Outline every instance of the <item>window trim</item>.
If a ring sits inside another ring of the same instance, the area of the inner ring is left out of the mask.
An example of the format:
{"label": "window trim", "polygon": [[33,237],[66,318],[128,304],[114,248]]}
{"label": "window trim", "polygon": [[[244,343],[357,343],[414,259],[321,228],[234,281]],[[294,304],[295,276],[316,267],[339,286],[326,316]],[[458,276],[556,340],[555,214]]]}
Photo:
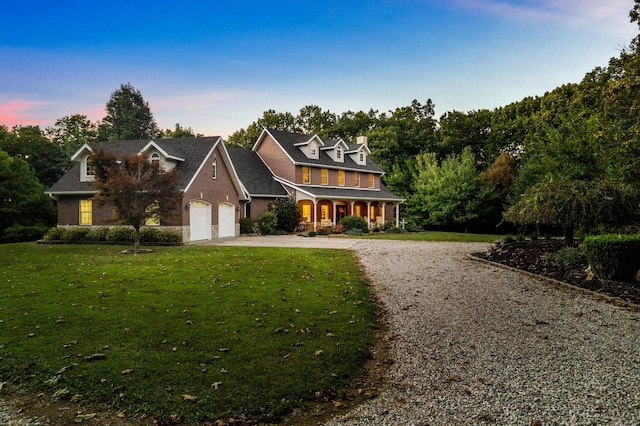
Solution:
{"label": "window trim", "polygon": [[369,173],[369,188],[375,188],[375,175],[373,173]]}
{"label": "window trim", "polygon": [[346,179],[344,170],[339,170],[338,173],[338,185],[341,186],[345,186],[345,181]]}
{"label": "window trim", "polygon": [[354,172],[354,187],[360,187],[360,172]]}
{"label": "window trim", "polygon": [[324,185],[328,185],[329,183],[329,170],[325,168],[321,169],[321,184]]}
{"label": "window trim", "polygon": [[307,166],[303,166],[302,169],[302,183],[306,184],[310,184],[311,182],[311,168]]}

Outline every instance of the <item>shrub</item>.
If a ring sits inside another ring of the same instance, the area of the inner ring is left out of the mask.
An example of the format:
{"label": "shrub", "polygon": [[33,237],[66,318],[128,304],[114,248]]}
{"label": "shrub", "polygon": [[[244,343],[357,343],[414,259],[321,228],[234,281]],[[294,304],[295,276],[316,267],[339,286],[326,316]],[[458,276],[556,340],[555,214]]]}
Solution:
{"label": "shrub", "polygon": [[341,224],[337,224],[334,229],[334,232],[337,234],[341,234],[345,231],[345,227]]}
{"label": "shrub", "polygon": [[88,233],[86,237],[87,241],[96,242],[102,242],[106,241],[106,237],[108,233],[109,229],[108,227],[98,227],[94,228],[91,228]]}
{"label": "shrub", "polygon": [[269,235],[274,233],[277,229],[277,217],[275,213],[276,212],[268,211],[263,213],[260,217],[258,222],[258,226],[260,234],[265,235]]}
{"label": "shrub", "polygon": [[357,215],[351,215],[343,218],[339,221],[339,224],[343,225],[344,229],[347,231],[354,229],[358,229],[362,231],[362,233],[368,233],[368,225],[367,221],[363,218]]}
{"label": "shrub", "polygon": [[66,228],[62,236],[62,240],[66,242],[75,243],[84,242],[89,241],[87,237],[90,231],[90,228],[79,228],[73,227],[75,228]]}
{"label": "shrub", "polygon": [[182,242],[182,237],[181,233],[172,231],[168,231],[152,228],[142,228],[140,232],[140,241],[143,243],[178,243]]}
{"label": "shrub", "polygon": [[317,236],[318,233],[316,233],[318,232],[313,230],[309,232],[308,235],[309,237],[313,237]]}
{"label": "shrub", "polygon": [[277,199],[273,205],[273,210],[277,218],[277,229],[287,232],[294,232],[299,224],[301,216],[301,212],[299,207],[293,197],[283,198]]}
{"label": "shrub", "polygon": [[250,218],[241,218],[239,222],[240,226],[240,233],[243,234],[250,234],[255,233],[253,220]]}
{"label": "shrub", "polygon": [[556,263],[560,265],[573,266],[578,266],[583,264],[587,260],[582,252],[582,251],[577,248],[573,247],[564,247],[556,253],[556,255],[554,259]]}
{"label": "shrub", "polygon": [[422,226],[415,223],[415,222],[410,221],[405,224],[405,228],[404,229],[409,232],[424,232],[424,230]]}
{"label": "shrub", "polygon": [[135,230],[131,227],[126,227],[123,226],[110,228],[109,229],[106,236],[106,241],[111,242],[133,243],[135,239]]}
{"label": "shrub", "polygon": [[355,236],[364,235],[364,233],[361,229],[357,228],[352,228],[345,231],[345,235]]}
{"label": "shrub", "polygon": [[506,235],[503,240],[504,243],[511,243],[516,241],[515,237],[512,235]]}
{"label": "shrub", "polygon": [[320,235],[330,235],[334,233],[334,228],[329,226],[328,227],[324,227],[319,230],[318,233]]}
{"label": "shrub", "polygon": [[44,240],[47,241],[62,241],[65,229],[57,226],[55,227],[50,228],[44,236]]}
{"label": "shrub", "polygon": [[619,235],[607,234],[609,235],[591,236],[586,237],[584,241],[584,252],[588,262],[593,272],[600,278],[630,282],[634,281],[639,268],[638,260],[640,257],[640,235]]}

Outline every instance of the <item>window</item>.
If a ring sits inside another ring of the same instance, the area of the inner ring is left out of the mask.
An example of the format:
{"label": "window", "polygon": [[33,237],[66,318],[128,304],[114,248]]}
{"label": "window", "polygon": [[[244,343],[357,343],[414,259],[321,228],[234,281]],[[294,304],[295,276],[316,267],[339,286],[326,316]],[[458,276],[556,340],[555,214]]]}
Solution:
{"label": "window", "polygon": [[322,169],[321,172],[321,184],[324,185],[328,185],[328,169]]}
{"label": "window", "polygon": [[321,206],[321,220],[326,220],[330,219],[329,210],[329,205],[324,204],[322,205]]}
{"label": "window", "polygon": [[311,181],[311,172],[309,167],[303,167],[302,170],[302,182],[306,184],[309,184]]}
{"label": "window", "polygon": [[85,200],[80,200],[80,210],[79,225],[92,225],[92,199],[87,199]]}
{"label": "window", "polygon": [[369,177],[369,188],[374,188],[375,180],[374,174],[370,173],[368,179]]}
{"label": "window", "polygon": [[212,178],[215,179],[217,178],[217,160],[215,159],[213,159],[212,164]]}
{"label": "window", "polygon": [[341,186],[345,186],[345,173],[343,170],[339,170],[338,173],[338,185]]}
{"label": "window", "polygon": [[303,204],[302,207],[302,216],[303,220],[308,221],[306,222],[311,222],[311,209],[312,205],[310,204]]}
{"label": "window", "polygon": [[343,154],[341,146],[336,149],[336,159],[338,160],[342,160],[342,154]]}
{"label": "window", "polygon": [[354,215],[359,216],[361,217],[362,215],[361,209],[361,205],[357,204],[355,205],[354,206]]}
{"label": "window", "polygon": [[365,155],[363,151],[360,151],[359,154],[359,161],[362,165],[365,161],[365,159],[364,155]]}
{"label": "window", "polygon": [[[145,225],[150,226],[159,226],[160,224],[160,219],[158,215],[157,214],[153,214],[152,216],[146,219],[145,224]],[[157,203],[153,203],[153,204],[147,207],[146,212],[150,213],[158,208],[158,204]]]}
{"label": "window", "polygon": [[360,185],[360,173],[358,172],[354,172],[354,185],[355,187],[359,187]]}
{"label": "window", "polygon": [[155,152],[150,156],[151,163],[159,166],[160,164],[160,155],[156,152]]}

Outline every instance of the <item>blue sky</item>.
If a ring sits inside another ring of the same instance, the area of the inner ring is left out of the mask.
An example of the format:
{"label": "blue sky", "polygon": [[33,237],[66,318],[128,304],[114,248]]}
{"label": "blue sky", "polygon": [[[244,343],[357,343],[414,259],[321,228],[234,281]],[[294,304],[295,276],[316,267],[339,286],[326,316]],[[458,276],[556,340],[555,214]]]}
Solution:
{"label": "blue sky", "polygon": [[316,105],[335,113],[374,109],[382,112],[409,105],[413,99],[434,101],[437,117],[450,110],[466,111],[503,106],[529,96],[541,95],[559,85],[580,81],[593,67],[606,65],[638,32],[638,26],[629,22],[628,14],[634,0],[444,0],[208,1],[25,1],[3,3],[0,29],[0,125],[37,124],[43,128],[54,124],[56,119],[73,114],[85,114],[94,122],[104,117],[104,107],[112,92],[127,82],[142,92],[161,128],[172,128],[176,122],[199,133],[224,137],[260,118],[266,109],[296,114],[304,105]]}

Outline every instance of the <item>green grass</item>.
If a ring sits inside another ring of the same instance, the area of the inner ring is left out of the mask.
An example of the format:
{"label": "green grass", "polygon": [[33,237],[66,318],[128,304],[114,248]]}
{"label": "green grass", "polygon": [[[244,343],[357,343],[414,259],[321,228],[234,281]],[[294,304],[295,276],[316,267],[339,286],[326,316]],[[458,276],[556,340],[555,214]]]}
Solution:
{"label": "green grass", "polygon": [[[39,245],[28,243],[0,245],[0,379],[33,391],[67,391],[65,399],[77,394],[90,403],[105,403],[133,418],[143,414],[164,420],[176,414],[189,423],[241,416],[264,421],[275,420],[314,398],[325,389],[344,386],[361,371],[374,335],[376,305],[350,251],[231,247],[159,247],[152,254],[130,255],[118,254],[122,247],[75,245]],[[195,401],[185,400],[185,395],[197,397]]]}
{"label": "green grass", "polygon": [[360,238],[399,240],[424,241],[441,241],[464,242],[487,242],[491,243],[497,240],[501,240],[505,237],[503,235],[487,234],[459,233],[453,232],[429,231],[430,232],[413,233],[391,234],[373,233]]}

